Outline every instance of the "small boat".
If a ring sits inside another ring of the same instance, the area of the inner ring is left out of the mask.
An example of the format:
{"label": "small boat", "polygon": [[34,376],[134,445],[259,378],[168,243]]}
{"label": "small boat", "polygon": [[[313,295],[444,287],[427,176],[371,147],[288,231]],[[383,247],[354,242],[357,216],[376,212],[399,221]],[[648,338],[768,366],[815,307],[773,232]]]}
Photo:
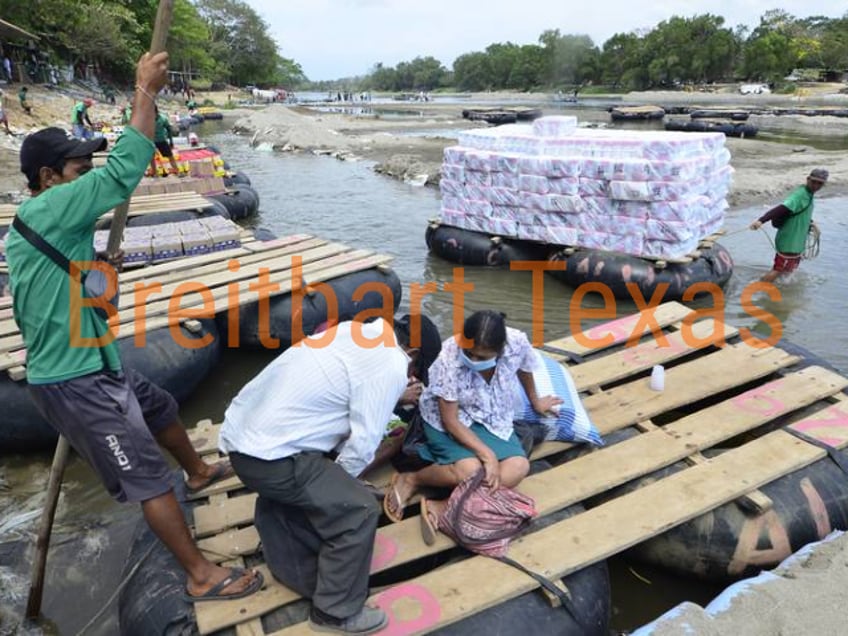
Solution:
{"label": "small boat", "polygon": [[685,120],[679,120],[673,119],[665,122],[664,126],[665,130],[672,131],[697,132],[720,132],[729,137],[750,138],[755,137],[758,132],[758,128],[754,125],[742,122],[703,119]]}
{"label": "small boat", "polygon": [[732,121],[747,121],[750,115],[750,111],[746,110],[722,109],[697,109],[689,112],[690,118],[695,119],[713,118],[724,119],[728,119]]}
{"label": "small boat", "polygon": [[622,106],[612,107],[609,112],[612,120],[616,121],[625,120],[647,120],[662,119],[665,115],[665,111],[661,106],[647,105],[641,105],[639,106]]}

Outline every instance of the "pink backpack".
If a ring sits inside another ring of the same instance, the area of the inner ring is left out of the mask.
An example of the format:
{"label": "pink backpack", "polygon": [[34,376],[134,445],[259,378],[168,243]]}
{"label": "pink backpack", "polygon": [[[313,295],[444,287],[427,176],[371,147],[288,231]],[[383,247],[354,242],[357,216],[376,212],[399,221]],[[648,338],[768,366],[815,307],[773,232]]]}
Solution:
{"label": "pink backpack", "polygon": [[495,558],[503,556],[507,551],[510,540],[521,532],[537,514],[534,499],[508,488],[501,487],[493,491],[482,485],[486,472],[482,469],[458,485],[453,491],[439,520],[439,529],[462,546],[474,552]]}

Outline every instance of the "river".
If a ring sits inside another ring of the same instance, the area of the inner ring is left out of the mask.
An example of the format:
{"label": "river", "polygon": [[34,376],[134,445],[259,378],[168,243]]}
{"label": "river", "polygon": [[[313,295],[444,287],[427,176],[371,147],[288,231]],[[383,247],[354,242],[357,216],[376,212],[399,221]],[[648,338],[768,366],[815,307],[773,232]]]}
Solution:
{"label": "river", "polygon": [[[303,232],[392,255],[394,268],[405,286],[401,310],[408,309],[410,283],[436,282],[440,291],[425,298],[423,310],[435,320],[445,337],[450,333],[455,301],[443,286],[455,277],[454,266],[428,255],[423,236],[428,222],[439,213],[439,194],[434,189],[415,187],[375,174],[369,162],[342,162],[330,158],[257,151],[219,126],[200,131],[223,150],[231,164],[249,175],[262,198],[261,213],[250,222],[279,234]],[[67,473],[48,565],[48,576],[43,607],[45,621],[28,633],[76,634],[104,604],[120,582],[126,551],[139,518],[137,508],[113,504],[79,459],[73,460]],[[778,318],[785,338],[825,358],[843,373],[848,372],[848,342],[848,324],[840,316],[847,290],[838,249],[848,240],[847,199],[825,197],[816,203],[816,220],[822,231],[821,253],[780,286],[781,299],[756,298],[756,303]],[[43,499],[50,455],[0,456],[0,634],[12,633],[27,596],[35,516]],[[705,602],[717,592],[717,588],[680,580],[618,558],[610,561],[613,584],[613,626],[622,630],[641,625],[683,599]],[[745,288],[770,268],[772,247],[766,233],[744,228],[768,206],[733,209],[727,217],[727,236],[721,240],[736,260],[735,273],[724,291],[727,320],[766,338],[770,329],[744,308],[740,298]],[[491,307],[506,313],[509,324],[528,331],[532,330],[530,273],[497,269],[466,268],[464,276],[475,288],[465,296],[465,312]],[[220,419],[229,400],[274,354],[267,352],[226,352],[219,367],[181,410],[187,424],[203,418]],[[571,289],[548,277],[544,284],[544,338],[551,339],[568,334]],[[114,605],[85,633],[102,636],[118,633]],[[624,315],[637,309],[634,303],[618,302],[617,311]],[[711,305],[712,298],[698,304]]]}

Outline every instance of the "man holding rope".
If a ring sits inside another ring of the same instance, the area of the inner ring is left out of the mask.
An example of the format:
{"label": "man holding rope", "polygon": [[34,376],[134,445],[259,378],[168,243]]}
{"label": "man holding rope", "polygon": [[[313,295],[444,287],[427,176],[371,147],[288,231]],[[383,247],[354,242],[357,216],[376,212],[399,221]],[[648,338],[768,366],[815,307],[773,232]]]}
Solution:
{"label": "man holding rope", "polygon": [[805,248],[808,234],[811,228],[817,230],[812,218],[814,207],[814,195],[826,184],[829,174],[827,170],[820,168],[812,169],[804,185],[793,190],[782,204],[776,206],[751,224],[750,229],[755,230],[760,229],[764,223],[771,221],[773,226],[778,229],[775,239],[776,252],[773,268],[760,279],[764,282],[773,283],[779,276],[795,271],[799,265]]}
{"label": "man holding rope", "polygon": [[31,396],[42,415],[93,468],[112,496],[120,502],[140,502],[146,522],[187,572],[186,595],[187,601],[239,599],[258,590],[263,582],[261,575],[236,568],[223,568],[207,560],[194,543],[171,485],[171,471],[156,442],[168,449],[187,473],[186,489],[193,492],[234,473],[227,463],[208,465],[196,454],[180,422],[175,398],[133,370],[122,368],[117,341],[101,340],[109,330],[106,319],[71,295],[70,274],[49,255],[50,248],[79,265],[94,259],[94,228],[97,218],[127,199],[139,183],[154,151],[154,97],[167,82],[168,54],[145,54],[138,63],[132,119],[112,150],[104,168],[92,169],[92,153],[105,150],[105,139],[78,141],[57,128],[46,128],[25,138],[20,151],[21,169],[34,196],[21,205],[5,243],[13,298],[14,316],[27,349],[27,378]]}

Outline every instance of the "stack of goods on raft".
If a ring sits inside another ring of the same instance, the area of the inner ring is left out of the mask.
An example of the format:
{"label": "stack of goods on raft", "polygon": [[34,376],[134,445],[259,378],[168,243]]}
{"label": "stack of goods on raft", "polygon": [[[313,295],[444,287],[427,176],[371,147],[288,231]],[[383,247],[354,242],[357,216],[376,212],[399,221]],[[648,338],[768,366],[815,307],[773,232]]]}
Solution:
{"label": "stack of goods on raft", "polygon": [[[442,201],[440,226],[431,228],[428,234],[429,247],[445,258],[456,261],[457,246],[496,235],[503,238],[497,244],[519,245],[517,257],[525,257],[529,241],[539,258],[550,258],[565,246],[587,252],[613,253],[633,259],[683,260],[723,226],[732,172],[724,135],[578,128],[575,117],[543,117],[528,125],[509,125],[491,129],[465,131],[459,135],[459,145],[445,149],[441,185]],[[721,274],[706,277],[721,285],[729,276],[732,263],[727,255]],[[483,258],[479,264],[499,264],[497,258]],[[466,253],[464,263],[475,264]],[[449,243],[453,248],[440,249]]]}

